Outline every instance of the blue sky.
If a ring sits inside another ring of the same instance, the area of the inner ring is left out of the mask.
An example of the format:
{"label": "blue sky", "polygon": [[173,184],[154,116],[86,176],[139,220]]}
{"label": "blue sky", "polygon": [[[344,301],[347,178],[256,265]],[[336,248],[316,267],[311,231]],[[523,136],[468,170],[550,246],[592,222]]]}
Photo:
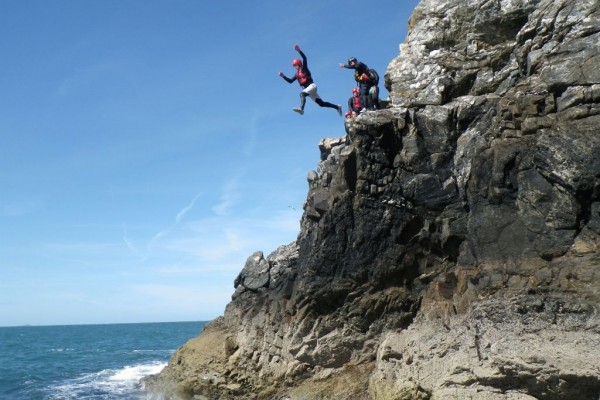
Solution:
{"label": "blue sky", "polygon": [[233,282],[248,256],[259,249],[266,254],[296,239],[307,189],[306,175],[319,164],[318,140],[344,135],[343,120],[333,109],[320,108],[308,99],[304,117],[291,111],[299,102],[299,86],[282,81],[277,72],[293,75],[294,43],[303,48],[323,100],[346,106],[354,84],[351,71],[337,67],[352,55],[383,73],[406,35],[407,20],[418,1],[282,1],[120,0],[7,0],[0,4],[0,248],[0,326],[200,320],[208,320],[222,314],[233,292]]}

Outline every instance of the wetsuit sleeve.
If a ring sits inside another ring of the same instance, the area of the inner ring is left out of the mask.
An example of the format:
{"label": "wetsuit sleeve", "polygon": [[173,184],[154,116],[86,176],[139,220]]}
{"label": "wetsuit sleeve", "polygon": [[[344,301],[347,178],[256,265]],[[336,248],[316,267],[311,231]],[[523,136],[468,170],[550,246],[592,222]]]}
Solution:
{"label": "wetsuit sleeve", "polygon": [[283,75],[282,74],[282,78],[288,82],[289,83],[294,83],[292,82],[296,81],[297,77],[295,76],[292,78],[288,78],[287,76]]}
{"label": "wetsuit sleeve", "polygon": [[300,50],[298,50],[298,52],[302,58],[303,66],[305,66],[307,69],[307,59],[304,53]]}

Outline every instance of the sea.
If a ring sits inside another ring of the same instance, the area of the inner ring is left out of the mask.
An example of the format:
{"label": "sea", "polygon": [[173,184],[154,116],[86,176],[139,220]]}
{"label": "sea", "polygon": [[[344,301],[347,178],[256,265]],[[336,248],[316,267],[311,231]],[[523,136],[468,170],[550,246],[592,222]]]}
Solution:
{"label": "sea", "polygon": [[0,327],[0,399],[5,400],[138,400],[148,399],[139,381],[142,377],[160,372],[178,347],[199,334],[206,322],[170,322],[166,323],[148,323],[84,325],[4,327]]}

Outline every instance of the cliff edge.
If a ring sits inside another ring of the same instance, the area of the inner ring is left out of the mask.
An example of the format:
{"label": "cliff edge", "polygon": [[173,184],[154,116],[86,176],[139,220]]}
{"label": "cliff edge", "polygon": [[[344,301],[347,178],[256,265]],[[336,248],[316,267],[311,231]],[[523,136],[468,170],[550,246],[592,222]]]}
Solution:
{"label": "cliff edge", "polygon": [[386,109],[367,113],[346,122],[347,136],[320,141],[321,163],[308,174],[309,189],[298,239],[265,257],[261,251],[250,256],[235,282],[235,292],[223,315],[177,351],[163,372],[145,380],[146,390],[164,399],[499,399],[599,399],[600,386],[600,6],[597,0],[421,0],[409,22],[409,35],[384,76],[392,104]]}

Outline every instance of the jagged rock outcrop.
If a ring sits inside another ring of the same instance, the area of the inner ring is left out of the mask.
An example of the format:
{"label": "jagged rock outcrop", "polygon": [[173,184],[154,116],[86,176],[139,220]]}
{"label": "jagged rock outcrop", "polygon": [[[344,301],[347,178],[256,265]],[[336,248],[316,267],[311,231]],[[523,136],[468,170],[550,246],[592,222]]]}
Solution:
{"label": "jagged rock outcrop", "polygon": [[223,316],[207,326],[201,335],[180,348],[162,374],[146,380],[147,388],[168,398],[238,399],[597,399],[600,393],[600,67],[600,5],[597,0],[421,0],[409,22],[410,30],[399,57],[391,62],[385,76],[392,107],[347,120],[347,136],[320,142],[321,158],[317,171],[308,173],[309,190],[298,239],[265,258],[261,251],[251,255],[235,283],[236,291]]}

